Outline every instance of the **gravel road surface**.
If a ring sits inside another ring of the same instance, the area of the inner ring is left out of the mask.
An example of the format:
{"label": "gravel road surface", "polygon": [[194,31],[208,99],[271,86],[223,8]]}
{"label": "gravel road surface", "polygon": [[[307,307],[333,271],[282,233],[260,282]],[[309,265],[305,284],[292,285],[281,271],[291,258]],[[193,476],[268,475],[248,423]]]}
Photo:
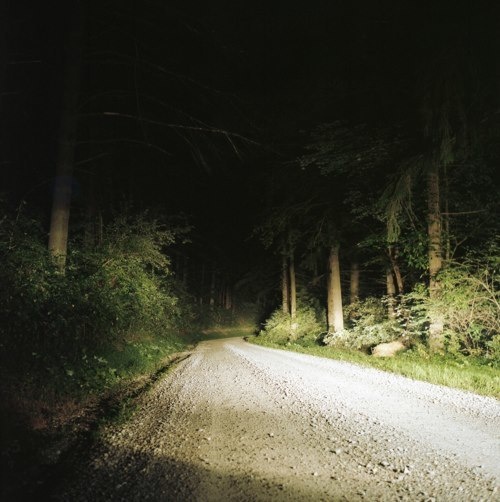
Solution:
{"label": "gravel road surface", "polygon": [[237,338],[202,342],[192,354],[143,396],[139,409],[126,424],[109,426],[73,480],[60,489],[55,499],[69,501],[309,501],[362,500],[455,501],[500,500],[500,401],[417,381],[347,363],[255,346]]}

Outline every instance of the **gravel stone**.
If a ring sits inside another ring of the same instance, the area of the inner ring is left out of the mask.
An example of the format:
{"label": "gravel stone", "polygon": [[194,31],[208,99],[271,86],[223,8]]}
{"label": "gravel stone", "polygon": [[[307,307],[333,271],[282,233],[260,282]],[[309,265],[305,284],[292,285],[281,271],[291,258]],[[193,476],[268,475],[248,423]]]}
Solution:
{"label": "gravel stone", "polygon": [[352,364],[251,345],[238,338],[201,342],[191,355],[161,379],[141,399],[139,409],[126,424],[106,426],[86,461],[82,461],[74,476],[60,487],[53,500],[81,502],[118,501],[329,501],[333,500],[366,501],[497,501],[500,476],[500,402],[495,399],[421,382]]}

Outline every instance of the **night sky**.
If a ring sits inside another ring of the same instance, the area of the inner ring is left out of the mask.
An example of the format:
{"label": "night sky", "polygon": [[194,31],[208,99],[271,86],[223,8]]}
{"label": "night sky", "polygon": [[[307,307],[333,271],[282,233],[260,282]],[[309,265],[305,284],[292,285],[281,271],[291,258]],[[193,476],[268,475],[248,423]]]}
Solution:
{"label": "night sky", "polygon": [[[276,169],[295,171],[292,161],[303,152],[312,129],[321,123],[386,124],[397,122],[410,129],[417,128],[419,79],[423,68],[434,52],[455,50],[476,59],[484,80],[498,73],[498,2],[357,0],[353,1],[302,1],[298,0],[234,1],[87,0],[84,4],[85,19],[84,66],[80,99],[73,214],[76,219],[89,198],[89,182],[97,185],[101,206],[117,208],[126,201],[138,209],[161,207],[169,213],[186,213],[195,227],[196,245],[239,263],[251,261],[260,246],[249,238],[270,195],[265,188]],[[44,3],[18,0],[4,2],[0,18],[2,38],[0,184],[11,205],[24,199],[48,218],[54,173],[65,59],[65,42],[70,23],[73,1]]]}

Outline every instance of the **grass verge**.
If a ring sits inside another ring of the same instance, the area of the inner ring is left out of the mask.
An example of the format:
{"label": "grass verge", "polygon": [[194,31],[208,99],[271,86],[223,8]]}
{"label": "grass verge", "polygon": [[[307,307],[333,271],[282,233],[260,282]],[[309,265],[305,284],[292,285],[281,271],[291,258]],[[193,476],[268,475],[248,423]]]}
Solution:
{"label": "grass verge", "polygon": [[461,358],[448,356],[430,356],[424,353],[410,350],[399,354],[392,358],[375,358],[369,355],[356,351],[351,351],[333,347],[294,344],[282,345],[274,343],[261,336],[247,338],[252,343],[268,347],[286,350],[355,363],[361,365],[395,373],[417,380],[464,390],[500,399],[500,377],[499,364],[483,359],[468,357]]}

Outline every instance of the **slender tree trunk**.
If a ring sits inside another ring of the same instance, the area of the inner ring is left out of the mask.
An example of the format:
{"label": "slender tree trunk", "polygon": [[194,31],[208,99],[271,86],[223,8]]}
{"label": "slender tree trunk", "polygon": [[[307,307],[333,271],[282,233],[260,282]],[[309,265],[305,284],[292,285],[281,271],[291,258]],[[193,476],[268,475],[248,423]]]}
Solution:
{"label": "slender tree trunk", "polygon": [[[437,276],[442,267],[442,236],[441,223],[440,200],[440,190],[439,167],[437,163],[433,162],[427,176],[428,218],[428,231],[429,247],[428,251],[429,273],[430,278],[429,287],[429,293],[431,300],[438,297],[440,289],[440,284]],[[429,348],[434,352],[438,352],[442,351],[444,346],[443,333],[443,317],[438,313],[431,311],[430,315],[429,338]]]}
{"label": "slender tree trunk", "polygon": [[386,283],[387,299],[387,303],[388,315],[389,319],[394,319],[396,316],[396,299],[395,297],[396,293],[396,289],[394,279],[392,267],[387,266],[386,271]]}
{"label": "slender tree trunk", "polygon": [[448,171],[446,165],[444,167],[444,211],[445,213],[443,217],[443,227],[445,238],[445,261],[449,262],[451,258],[450,228],[449,207],[449,182]]}
{"label": "slender tree trunk", "polygon": [[328,332],[338,332],[344,329],[341,287],[340,275],[339,252],[339,245],[333,245],[330,249],[328,264],[329,271],[327,285],[327,318]]}
{"label": "slender tree trunk", "polygon": [[72,178],[74,163],[74,155],[77,126],[77,110],[80,86],[82,65],[83,33],[83,14],[79,0],[75,0],[68,10],[72,15],[71,25],[67,47],[63,97],[58,144],[58,155],[56,169],[56,174],[51,215],[48,249],[54,257],[59,271],[64,274],[66,261],[72,186]]}
{"label": "slender tree trunk", "polygon": [[213,310],[215,306],[216,283],[216,273],[215,264],[214,264],[211,276],[209,305],[212,310]]}
{"label": "slender tree trunk", "polygon": [[226,285],[225,296],[225,305],[224,305],[226,310],[231,310],[232,308],[232,288],[230,285]]}
{"label": "slender tree trunk", "polygon": [[397,287],[397,293],[403,294],[404,290],[404,284],[400,268],[398,262],[398,251],[395,245],[388,245],[388,255],[391,263],[392,269],[396,283]]}
{"label": "slender tree trunk", "polygon": [[285,255],[282,258],[282,276],[281,280],[282,300],[282,311],[285,315],[290,313],[289,306],[289,299],[290,295],[289,286],[289,274],[288,261]]}
{"label": "slender tree trunk", "polygon": [[93,247],[102,245],[104,236],[104,225],[98,188],[95,177],[91,174],[88,181],[88,193],[86,213],[86,221],[84,233],[84,241],[86,245],[92,248]]}
{"label": "slender tree trunk", "polygon": [[296,293],[296,279],[295,268],[294,255],[293,250],[290,255],[289,264],[289,279],[290,301],[290,316],[293,322],[296,317],[297,304]]}
{"label": "slender tree trunk", "polygon": [[103,215],[101,210],[100,209],[98,213],[97,236],[97,243],[98,245],[102,245],[104,238],[104,226]]}
{"label": "slender tree trunk", "polygon": [[357,302],[359,298],[359,282],[360,274],[359,265],[357,261],[352,261],[350,271],[350,304],[353,304]]}
{"label": "slender tree trunk", "polygon": [[220,281],[219,290],[219,305],[221,308],[225,308],[226,304],[227,294],[228,288],[227,283],[225,279],[224,279]]}
{"label": "slender tree trunk", "polygon": [[203,261],[201,268],[200,286],[199,293],[199,304],[203,306],[204,301],[205,285],[205,264]]}

